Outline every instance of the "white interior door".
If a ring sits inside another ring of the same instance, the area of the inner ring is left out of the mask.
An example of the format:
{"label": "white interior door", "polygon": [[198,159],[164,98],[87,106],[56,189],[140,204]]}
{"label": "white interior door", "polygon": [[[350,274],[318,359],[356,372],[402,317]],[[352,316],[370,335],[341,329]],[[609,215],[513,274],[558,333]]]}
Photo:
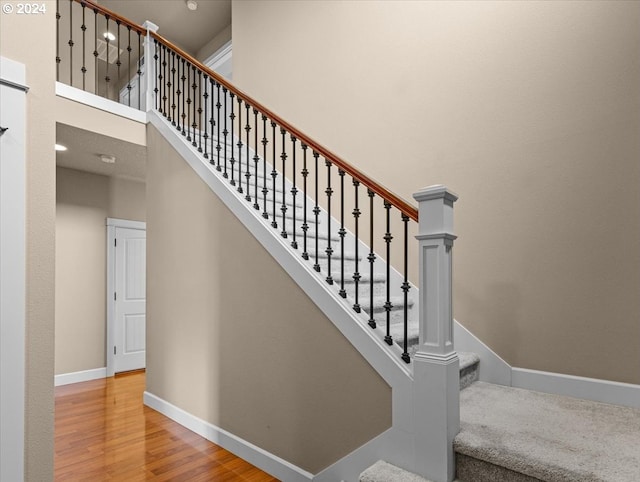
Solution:
{"label": "white interior door", "polygon": [[114,345],[113,349],[114,357],[114,372],[121,372],[145,368],[146,299],[146,231],[142,229],[115,227],[115,287],[114,298],[115,304]]}

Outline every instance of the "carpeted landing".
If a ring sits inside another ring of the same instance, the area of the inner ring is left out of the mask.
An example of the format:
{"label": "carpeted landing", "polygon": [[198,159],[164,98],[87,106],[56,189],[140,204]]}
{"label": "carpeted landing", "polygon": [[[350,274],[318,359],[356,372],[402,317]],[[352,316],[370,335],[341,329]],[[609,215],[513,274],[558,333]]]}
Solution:
{"label": "carpeted landing", "polygon": [[[479,482],[489,480],[495,482],[503,480],[563,482],[571,481],[590,482],[594,481],[623,482],[640,481],[640,410],[578,399],[478,382],[461,392],[461,430],[455,441],[456,452],[462,455],[457,462],[459,480]],[[490,474],[487,470],[490,463],[495,466]]]}

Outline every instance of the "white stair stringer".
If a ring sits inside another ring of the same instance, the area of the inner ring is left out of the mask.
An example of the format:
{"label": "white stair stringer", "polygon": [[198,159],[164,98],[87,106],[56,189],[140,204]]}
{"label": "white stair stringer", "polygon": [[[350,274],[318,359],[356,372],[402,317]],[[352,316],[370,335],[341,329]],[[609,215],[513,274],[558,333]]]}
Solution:
{"label": "white stair stringer", "polygon": [[[362,470],[371,465],[384,454],[385,460],[403,467],[413,467],[420,456],[415,450],[412,364],[406,364],[400,357],[402,351],[398,345],[389,346],[384,340],[384,333],[381,328],[371,329],[367,323],[368,317],[367,313],[356,313],[352,307],[352,300],[340,297],[336,285],[330,285],[324,281],[326,270],[319,274],[313,268],[313,263],[301,258],[301,247],[297,251],[291,247],[291,239],[281,237],[280,230],[270,227],[271,219],[262,218],[262,211],[254,209],[253,204],[245,199],[245,193],[241,193],[224,178],[168,121],[155,111],[149,111],[148,116],[149,122],[156,128],[197,174],[283,268],[378,373],[392,389],[392,426],[386,431],[314,476],[312,480],[327,481],[344,480],[355,481]],[[248,461],[260,467],[260,457],[246,456]],[[359,249],[364,257],[368,254],[368,249],[362,243]],[[379,277],[379,269],[374,272],[374,278]],[[417,315],[417,304],[412,309]],[[363,262],[362,274],[366,270]],[[367,273],[370,266],[366,263]]]}

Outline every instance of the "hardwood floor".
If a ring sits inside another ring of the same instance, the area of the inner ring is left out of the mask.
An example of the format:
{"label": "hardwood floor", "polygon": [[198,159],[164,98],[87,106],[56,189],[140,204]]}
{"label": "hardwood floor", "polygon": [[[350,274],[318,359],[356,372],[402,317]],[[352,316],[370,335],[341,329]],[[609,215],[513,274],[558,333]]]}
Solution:
{"label": "hardwood floor", "polygon": [[145,376],[143,371],[110,378],[57,387],[55,393],[55,481],[237,481],[270,482],[277,480],[229,452],[181,426],[157,412],[143,405],[142,396],[145,385]]}

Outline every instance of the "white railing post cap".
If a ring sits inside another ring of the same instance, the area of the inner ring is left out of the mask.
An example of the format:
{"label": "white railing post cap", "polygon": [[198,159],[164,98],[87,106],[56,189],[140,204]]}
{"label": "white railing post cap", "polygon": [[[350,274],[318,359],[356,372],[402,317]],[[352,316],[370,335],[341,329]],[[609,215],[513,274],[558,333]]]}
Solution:
{"label": "white railing post cap", "polygon": [[159,28],[159,26],[148,20],[142,24],[142,27],[149,31],[153,32],[157,32]]}
{"label": "white railing post cap", "polygon": [[451,203],[455,202],[458,198],[458,195],[448,189],[443,185],[434,185],[423,188],[413,195],[414,199],[419,202],[443,198],[447,201]]}

